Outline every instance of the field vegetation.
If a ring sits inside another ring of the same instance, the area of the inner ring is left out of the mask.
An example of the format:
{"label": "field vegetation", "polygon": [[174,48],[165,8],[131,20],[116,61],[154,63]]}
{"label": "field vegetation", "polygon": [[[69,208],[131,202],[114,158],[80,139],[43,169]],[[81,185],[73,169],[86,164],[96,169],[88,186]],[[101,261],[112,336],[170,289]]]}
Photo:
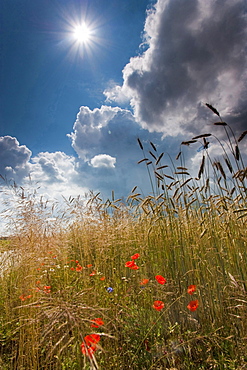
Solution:
{"label": "field vegetation", "polygon": [[[180,151],[174,160],[166,153],[160,153],[153,143],[143,144],[139,138],[137,143],[144,155],[139,162],[141,166],[146,166],[152,190],[151,195],[143,196],[136,185],[126,200],[113,198],[103,201],[98,194],[89,193],[86,198],[64,198],[64,205],[46,202],[35,190],[10,185],[12,209],[6,195],[6,213],[12,228],[12,236],[0,244],[2,254],[7,251],[7,257],[0,262],[0,369],[5,370],[36,370],[99,369],[103,370],[214,369],[247,369],[247,245],[246,222],[247,218],[246,187],[247,170],[241,155],[241,146],[247,138],[247,130],[236,139],[230,126],[224,122],[215,108],[207,104],[217,119],[212,128],[221,129],[226,138],[219,140],[214,134],[204,133],[181,143]],[[185,162],[187,147],[200,143],[200,162],[196,176],[191,176]],[[220,158],[211,158],[209,147],[217,144],[222,153]]]}

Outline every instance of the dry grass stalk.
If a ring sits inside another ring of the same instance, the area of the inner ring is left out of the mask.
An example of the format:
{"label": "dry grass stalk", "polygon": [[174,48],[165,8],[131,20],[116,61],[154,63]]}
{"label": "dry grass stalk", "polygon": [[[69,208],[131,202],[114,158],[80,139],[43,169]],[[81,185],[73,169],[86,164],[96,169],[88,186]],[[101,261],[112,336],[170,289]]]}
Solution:
{"label": "dry grass stalk", "polygon": [[204,104],[214,113],[220,117],[220,115],[216,108],[215,108],[210,104],[208,103]]}
{"label": "dry grass stalk", "polygon": [[137,139],[138,143],[142,151],[144,149],[140,139],[138,137]]}
{"label": "dry grass stalk", "polygon": [[156,171],[154,171],[155,175],[159,180],[163,180],[165,178],[161,175]]}
{"label": "dry grass stalk", "polygon": [[235,148],[235,157],[238,162],[240,158],[240,153],[238,145],[236,145]]}
{"label": "dry grass stalk", "polygon": [[150,160],[147,158],[143,158],[143,159],[137,162],[139,164],[145,161],[146,161]]}
{"label": "dry grass stalk", "polygon": [[224,179],[226,179],[226,175],[220,162],[218,161],[214,163],[215,167],[219,170],[222,175]]}
{"label": "dry grass stalk", "polygon": [[226,156],[223,157],[228,168],[231,174],[232,172],[233,174],[233,168],[230,161],[229,161],[228,157],[224,157]]}
{"label": "dry grass stalk", "polygon": [[247,134],[247,130],[243,132],[240,136],[237,141],[240,142],[242,141]]}
{"label": "dry grass stalk", "polygon": [[197,140],[188,140],[190,141],[185,141],[181,142],[181,145],[184,145],[189,146],[189,145],[197,142]]}
{"label": "dry grass stalk", "polygon": [[157,167],[157,170],[160,170],[168,167],[168,165],[165,165]]}
{"label": "dry grass stalk", "polygon": [[154,144],[150,141],[150,143],[155,152],[157,152],[157,150]]}
{"label": "dry grass stalk", "polygon": [[220,122],[215,122],[214,125],[219,126],[227,126],[227,123],[222,121],[218,121]]}
{"label": "dry grass stalk", "polygon": [[196,139],[208,137],[212,135],[213,134],[207,133],[209,134],[203,134],[193,137],[192,140],[196,140]]}
{"label": "dry grass stalk", "polygon": [[179,172],[174,172],[174,174],[179,175],[186,175],[190,176],[190,174],[188,172],[184,171],[177,171]]}
{"label": "dry grass stalk", "polygon": [[200,180],[202,173],[203,175],[205,162],[205,157],[204,154],[202,160],[198,174],[198,177]]}
{"label": "dry grass stalk", "polygon": [[150,151],[149,150],[150,155],[157,161],[157,157]]}
{"label": "dry grass stalk", "polygon": [[188,179],[181,184],[180,187],[180,188],[184,186],[190,181],[193,179],[191,178]]}
{"label": "dry grass stalk", "polygon": [[161,153],[156,162],[156,167],[162,158],[164,154],[165,153]]}

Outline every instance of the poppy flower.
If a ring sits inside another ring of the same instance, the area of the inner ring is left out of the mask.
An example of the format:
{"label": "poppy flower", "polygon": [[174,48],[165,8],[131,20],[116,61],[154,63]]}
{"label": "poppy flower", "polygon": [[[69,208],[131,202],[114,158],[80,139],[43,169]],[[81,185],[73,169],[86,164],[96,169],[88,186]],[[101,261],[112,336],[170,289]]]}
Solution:
{"label": "poppy flower", "polygon": [[140,268],[136,265],[136,264],[134,260],[130,261],[128,261],[125,263],[125,267],[129,267],[131,269],[136,270]]}
{"label": "poppy flower", "polygon": [[149,279],[142,279],[140,283],[140,285],[146,285],[149,281]]}
{"label": "poppy flower", "polygon": [[187,307],[192,313],[194,311],[198,308],[199,304],[198,300],[193,300],[195,301],[190,301],[190,302]]}
{"label": "poppy flower", "polygon": [[132,256],[131,257],[132,260],[134,260],[140,257],[140,255],[141,254],[137,253]]}
{"label": "poppy flower", "polygon": [[125,263],[125,267],[129,267],[129,268],[134,266],[135,264],[136,263],[132,260],[133,261],[128,261]]}
{"label": "poppy flower", "polygon": [[92,264],[88,264],[87,266],[88,268],[92,267]]}
{"label": "poppy flower", "polygon": [[91,327],[98,328],[100,326],[104,325],[104,320],[103,322],[102,318],[97,318],[92,320],[93,324],[92,322]]}
{"label": "poppy flower", "polygon": [[76,271],[80,271],[84,268],[78,263],[76,267]]}
{"label": "poppy flower", "polygon": [[93,276],[96,275],[96,271],[92,271],[89,275],[89,276]]}
{"label": "poppy flower", "polygon": [[155,301],[154,300],[153,307],[154,309],[158,311],[161,311],[164,307],[164,302],[159,300]]}
{"label": "poppy flower", "polygon": [[192,295],[196,290],[196,285],[190,285],[187,290],[188,294]]}
{"label": "poppy flower", "polygon": [[45,293],[50,293],[51,291],[51,286],[44,286],[43,289]]}
{"label": "poppy flower", "polygon": [[139,269],[139,265],[138,267],[135,263],[134,265],[129,268],[133,270],[138,270]]}
{"label": "poppy flower", "polygon": [[81,346],[81,352],[85,355],[91,358],[92,358],[95,351],[96,351],[96,347],[92,347],[88,346],[84,343],[82,343]]}
{"label": "poppy flower", "polygon": [[96,344],[100,341],[100,335],[98,334],[91,334],[86,336],[85,335],[84,340],[87,345],[91,345]]}
{"label": "poppy flower", "polygon": [[92,358],[94,353],[97,349],[97,343],[98,343],[100,339],[100,335],[96,334],[92,334],[84,337],[84,340],[81,345],[81,352],[91,358]]}
{"label": "poppy flower", "polygon": [[166,279],[162,276],[160,275],[156,275],[155,278],[156,280],[159,284],[164,285],[166,283]]}
{"label": "poppy flower", "polygon": [[103,276],[99,278],[101,279],[99,280],[104,281],[105,280],[105,276]]}

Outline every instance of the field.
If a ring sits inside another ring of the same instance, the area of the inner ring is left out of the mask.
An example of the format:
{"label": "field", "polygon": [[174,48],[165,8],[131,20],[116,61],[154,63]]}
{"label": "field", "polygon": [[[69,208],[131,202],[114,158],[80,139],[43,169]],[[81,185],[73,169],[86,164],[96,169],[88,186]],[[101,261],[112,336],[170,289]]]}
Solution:
{"label": "field", "polygon": [[[222,150],[222,157],[219,161],[211,158],[208,149],[210,140],[218,141],[209,134],[204,134],[182,143],[177,158],[165,164],[166,155],[158,152],[154,144],[150,143],[147,150],[138,138],[143,157],[139,164],[146,166],[152,189],[152,195],[142,196],[135,186],[126,200],[111,198],[104,202],[98,194],[88,194],[87,199],[73,198],[65,199],[63,206],[51,204],[39,197],[36,191],[13,186],[10,190],[14,193],[15,205],[13,212],[9,216],[16,232],[6,241],[1,241],[0,249],[8,252],[8,258],[0,266],[2,270],[0,292],[0,369],[5,370],[18,370],[113,369],[124,370],[193,369],[247,369],[247,237],[246,170],[241,155],[241,145],[247,135],[246,131],[236,140],[230,128],[211,107],[207,105],[221,120],[214,124],[225,129],[227,148],[217,141]],[[183,148],[196,142],[202,143],[201,160],[196,177],[192,177],[184,161]]]}

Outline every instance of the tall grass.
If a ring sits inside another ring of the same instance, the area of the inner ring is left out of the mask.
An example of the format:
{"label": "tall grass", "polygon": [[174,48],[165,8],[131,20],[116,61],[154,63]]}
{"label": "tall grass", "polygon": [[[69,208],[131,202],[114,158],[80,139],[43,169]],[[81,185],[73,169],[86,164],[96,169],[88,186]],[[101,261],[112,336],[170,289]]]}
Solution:
{"label": "tall grass", "polygon": [[[152,194],[143,198],[135,186],[126,201],[109,199],[105,203],[98,194],[89,194],[87,199],[71,198],[65,201],[64,208],[58,211],[31,192],[14,187],[16,203],[15,214],[10,216],[17,230],[9,240],[10,259],[1,279],[0,296],[1,313],[0,318],[0,368],[8,370],[63,369],[244,369],[247,365],[247,303],[246,286],[247,282],[246,229],[246,172],[241,155],[241,142],[245,137],[246,131],[236,140],[231,130],[212,106],[207,105],[221,120],[215,124],[226,131],[226,144],[207,132],[182,143],[180,153],[174,161],[168,157],[168,164],[163,162],[167,155],[159,152],[152,142],[147,150],[138,140],[144,156],[139,165],[146,165],[153,190]],[[201,160],[196,177],[192,176],[185,163],[183,149],[198,142],[202,145]],[[95,347],[92,355],[82,353],[81,346],[88,334],[100,334],[100,340]],[[210,149],[211,139],[218,143],[222,150],[222,159],[211,159]],[[134,260],[139,269],[127,268],[126,264],[137,252],[140,257]],[[164,308],[158,311],[152,307],[156,300],[164,302]],[[197,299],[199,305],[195,311],[188,310],[189,303]],[[97,327],[91,325],[96,318],[101,318],[104,324]],[[156,275],[162,275],[166,280],[166,284],[159,284]],[[192,296],[188,292],[189,285],[197,286]]]}

